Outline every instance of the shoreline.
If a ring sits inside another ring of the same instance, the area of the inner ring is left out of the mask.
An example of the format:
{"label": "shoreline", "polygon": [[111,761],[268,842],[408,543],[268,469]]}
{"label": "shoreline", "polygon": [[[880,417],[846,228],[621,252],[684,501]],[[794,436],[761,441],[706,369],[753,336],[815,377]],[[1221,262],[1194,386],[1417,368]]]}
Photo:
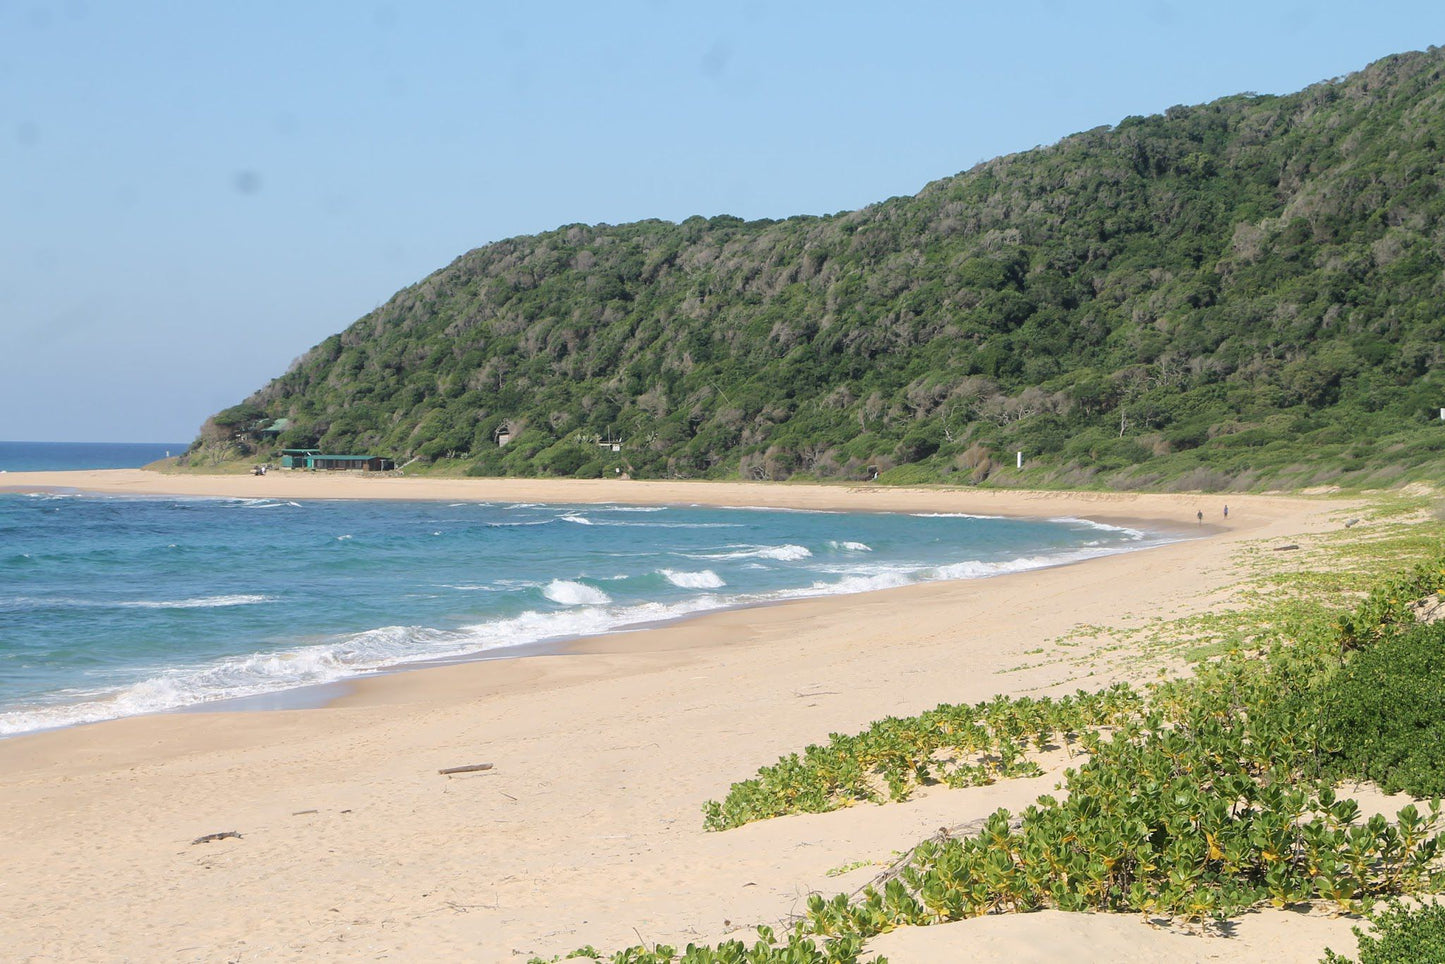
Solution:
{"label": "shoreline", "polygon": [[[961,790],[934,789],[907,803],[769,820],[720,834],[702,832],[700,805],[784,754],[881,718],[1006,693],[1054,694],[1155,677],[1161,665],[1108,631],[1209,609],[1239,580],[1238,553],[1244,545],[1338,528],[1356,502],[1289,497],[1031,493],[705,484],[533,485],[524,499],[490,480],[424,480],[424,487],[362,478],[349,485],[287,488],[286,498],[375,497],[378,490],[443,498],[507,498],[513,501],[791,503],[784,508],[955,511],[1173,524],[1206,537],[1049,568],[708,613],[677,623],[570,641],[565,654],[474,661],[357,678],[325,708],[144,715],[0,740],[0,801],[14,817],[7,888],[0,889],[0,912],[13,953],[56,959],[181,958],[349,959],[382,954],[505,961],[563,954],[585,943],[612,950],[638,942],[714,941],[790,913],[806,893],[850,891],[877,870],[830,871],[887,855],[966,815],[1026,804],[1058,777]],[[111,478],[116,492],[275,498],[277,486],[256,493],[229,477],[174,494],[174,476]],[[1319,960],[1319,948],[1229,941],[1208,945],[1225,959]],[[486,761],[495,769],[466,777],[438,777],[437,769]],[[231,830],[242,838],[193,847],[203,834]],[[1346,945],[1348,920],[1322,938]],[[1193,524],[1196,510],[1218,522],[1209,533]],[[1139,925],[1139,949],[1148,949],[1152,931]]]}
{"label": "shoreline", "polygon": [[[94,494],[152,498],[247,498],[448,502],[469,495],[487,501],[541,501],[546,504],[708,505],[735,508],[833,512],[922,513],[958,510],[957,497],[988,496],[991,491],[934,487],[897,489],[852,485],[793,484],[788,486],[699,482],[663,482],[489,479],[412,479],[406,489],[395,488],[396,477],[302,472],[282,472],[280,485],[270,485],[265,478],[241,475],[191,476],[136,470],[99,469],[64,472],[8,473],[0,478],[0,493]],[[256,693],[1,734],[1,741],[151,715],[271,712],[324,708],[355,694],[358,684],[403,673],[437,671],[471,663],[603,651],[605,638],[676,626],[733,612],[788,605],[809,600],[892,592],[897,586],[844,593],[801,594],[785,598],[752,600],[587,634],[562,636],[448,657],[422,658],[364,670],[340,678]],[[1214,535],[1223,530],[1213,525],[1190,527],[1149,517],[1089,512],[1092,520],[1143,531],[1149,542],[1137,548],[1125,548],[1017,571],[1021,573],[1091,562],[1096,559]],[[1018,499],[1005,498],[996,516],[1061,520],[1084,516],[1019,514]],[[1021,495],[1031,502],[1059,496],[1075,511],[1082,493],[999,492],[1001,496]],[[928,580],[913,585],[995,578],[1016,573],[1006,572],[957,580]],[[861,496],[875,503],[864,509],[852,506]],[[567,495],[567,502],[540,497],[538,489],[548,495]],[[184,492],[170,491],[173,480],[185,481]],[[266,490],[270,496],[250,494],[255,489]],[[637,495],[631,503],[615,496]]]}
{"label": "shoreline", "polygon": [[1236,494],[1178,494],[985,489],[969,487],[900,487],[853,484],[726,482],[683,480],[611,480],[385,477],[278,470],[265,476],[164,474],[140,469],[51,472],[14,472],[0,475],[0,493],[83,492],[88,494],[263,499],[349,499],[415,501],[495,501],[563,504],[704,505],[717,507],[792,509],[853,512],[968,511],[983,514],[1043,518],[1079,514],[1114,524],[1140,523],[1157,527],[1196,528],[1195,511],[1204,511],[1211,523],[1221,518],[1222,507],[1231,502],[1241,505],[1247,500],[1302,501],[1301,497]]}
{"label": "shoreline", "polygon": [[[1131,549],[1113,550],[1083,559],[1073,559],[1020,570],[980,576],[921,581],[917,583],[841,593],[829,593],[747,601],[586,634],[569,635],[496,648],[458,656],[427,658],[380,667],[322,683],[311,683],[259,694],[184,705],[154,712],[159,715],[187,713],[268,712],[301,709],[323,709],[356,694],[359,684],[400,674],[439,671],[480,662],[566,656],[608,652],[605,641],[612,636],[642,634],[675,627],[682,630],[692,623],[732,613],[757,611],[820,600],[889,594],[908,588],[958,582],[969,582],[1026,575],[1043,570],[1086,564],[1109,556],[1145,552],[1188,539],[1177,536]],[[107,719],[0,736],[0,741],[77,726],[87,726],[130,717]]]}

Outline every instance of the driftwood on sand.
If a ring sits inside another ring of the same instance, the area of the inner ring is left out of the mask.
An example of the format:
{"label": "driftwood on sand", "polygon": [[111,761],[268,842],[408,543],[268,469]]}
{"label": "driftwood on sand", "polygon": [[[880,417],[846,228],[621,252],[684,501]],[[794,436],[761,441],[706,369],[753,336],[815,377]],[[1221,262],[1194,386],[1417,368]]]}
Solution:
{"label": "driftwood on sand", "polygon": [[439,774],[446,775],[483,771],[492,769],[493,763],[479,763],[442,769],[438,770]]}

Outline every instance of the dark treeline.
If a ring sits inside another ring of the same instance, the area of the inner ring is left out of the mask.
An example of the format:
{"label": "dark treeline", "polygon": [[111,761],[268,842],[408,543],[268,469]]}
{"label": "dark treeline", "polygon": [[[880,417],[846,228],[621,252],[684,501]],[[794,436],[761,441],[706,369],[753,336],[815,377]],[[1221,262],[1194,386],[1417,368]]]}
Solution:
{"label": "dark treeline", "polygon": [[[475,474],[666,477],[825,478],[974,481],[1207,488],[1328,481],[1389,482],[1445,460],[1440,364],[1445,337],[1445,199],[1440,191],[1445,135],[1445,49],[1387,57],[1358,73],[1286,96],[1240,95],[1072,135],[1055,145],[1005,157],[853,213],[746,222],[729,216],[562,228],[473,250],[309,351],[282,377],[208,422],[189,458],[244,457],[300,445],[453,464]],[[279,437],[260,431],[282,416],[289,420]],[[1013,453],[1022,450],[1030,468],[1016,473]]]}

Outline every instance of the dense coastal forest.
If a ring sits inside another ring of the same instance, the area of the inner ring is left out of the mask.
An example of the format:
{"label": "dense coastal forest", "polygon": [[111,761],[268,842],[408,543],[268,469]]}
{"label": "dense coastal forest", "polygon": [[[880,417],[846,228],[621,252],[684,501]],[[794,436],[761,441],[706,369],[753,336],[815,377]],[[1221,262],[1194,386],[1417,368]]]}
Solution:
{"label": "dense coastal forest", "polygon": [[1212,489],[1272,484],[1391,483],[1445,464],[1441,362],[1445,336],[1445,49],[1430,47],[1285,96],[1239,95],[1075,134],[1053,145],[999,158],[858,211],[752,222],[726,216],[563,228],[473,249],[306,353],[280,378],[208,421],[186,461],[273,457],[284,446],[386,456],[477,475],[863,479]]}

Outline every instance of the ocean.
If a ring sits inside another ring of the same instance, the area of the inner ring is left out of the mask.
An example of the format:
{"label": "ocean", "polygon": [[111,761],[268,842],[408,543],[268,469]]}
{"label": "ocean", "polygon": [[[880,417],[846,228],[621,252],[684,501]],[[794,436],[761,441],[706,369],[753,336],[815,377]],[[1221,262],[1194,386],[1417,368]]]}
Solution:
{"label": "ocean", "polygon": [[713,610],[943,580],[985,577],[1145,547],[1163,536],[1075,519],[1036,521],[956,515],[813,512],[746,509],[468,502],[448,503],[91,496],[51,493],[0,493],[0,735],[279,693],[421,662],[506,656],[571,638],[673,620]]}
{"label": "ocean", "polygon": [[59,442],[0,442],[0,472],[85,470],[92,469],[137,468],[174,454],[179,455],[188,448],[187,443],[81,443]]}

